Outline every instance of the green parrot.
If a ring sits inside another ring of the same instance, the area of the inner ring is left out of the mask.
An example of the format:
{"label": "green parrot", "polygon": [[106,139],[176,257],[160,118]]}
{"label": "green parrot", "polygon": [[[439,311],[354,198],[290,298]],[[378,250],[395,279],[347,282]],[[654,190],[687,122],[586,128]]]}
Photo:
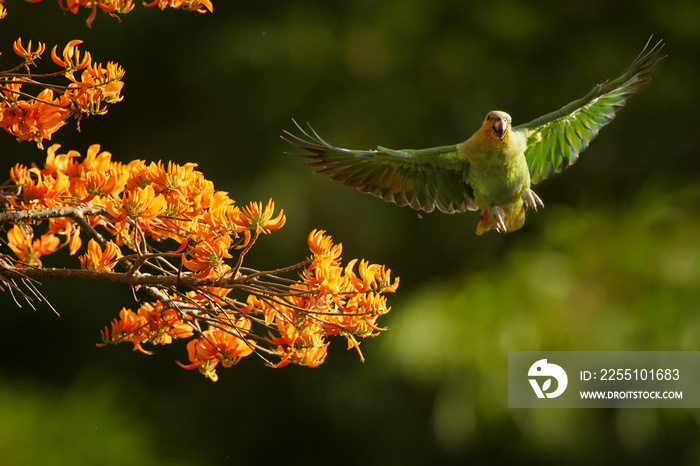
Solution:
{"label": "green parrot", "polygon": [[657,64],[663,57],[658,54],[664,45],[662,40],[649,49],[651,37],[640,54],[620,77],[596,86],[582,98],[528,123],[512,127],[511,116],[502,111],[492,111],[487,114],[480,128],[466,141],[458,144],[418,150],[394,150],[379,146],[376,150],[350,150],[333,146],[324,141],[310,126],[307,132],[293,120],[303,137],[284,131],[282,138],[305,152],[303,156],[314,160],[306,165],[319,168],[315,172],[396,204],[431,213],[435,208],[444,213],[452,213],[481,210],[481,218],[476,230],[478,236],[493,228],[498,232],[511,232],[522,228],[525,218],[525,208],[536,209],[544,204],[530,187],[563,170],[576,161],[580,152],[585,150],[601,128],[611,122],[619,108],[649,80]]}

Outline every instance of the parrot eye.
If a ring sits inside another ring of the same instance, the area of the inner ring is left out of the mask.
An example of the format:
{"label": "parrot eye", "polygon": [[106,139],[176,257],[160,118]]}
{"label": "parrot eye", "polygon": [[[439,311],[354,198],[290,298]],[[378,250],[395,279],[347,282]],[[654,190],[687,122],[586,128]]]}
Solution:
{"label": "parrot eye", "polygon": [[496,120],[500,120],[501,118],[500,112],[492,111],[486,114],[486,121],[489,122]]}

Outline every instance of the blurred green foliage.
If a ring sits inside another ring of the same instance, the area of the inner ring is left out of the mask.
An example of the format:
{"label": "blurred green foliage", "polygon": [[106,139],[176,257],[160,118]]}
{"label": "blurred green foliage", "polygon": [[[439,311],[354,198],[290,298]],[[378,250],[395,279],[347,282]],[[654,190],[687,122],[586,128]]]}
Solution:
{"label": "blurred green foliage", "polygon": [[[14,64],[10,45],[17,36],[61,45],[78,37],[96,61],[116,60],[126,69],[124,99],[105,116],[83,120],[80,134],[67,127],[56,134],[53,141],[82,152],[97,141],[118,160],[142,159],[197,163],[206,176],[240,203],[272,197],[288,216],[286,228],[260,240],[247,260],[258,267],[287,265],[305,256],[305,237],[312,228],[324,228],[344,245],[344,258],[362,257],[390,266],[402,279],[384,335],[363,345],[365,365],[341,344],[332,344],[328,361],[318,369],[291,368],[275,371],[252,359],[222,373],[215,385],[173,363],[186,357],[184,347],[161,348],[152,358],[132,353],[127,347],[95,348],[100,328],[134,300],[128,291],[114,287],[46,282],[41,288],[62,315],[58,319],[47,309],[20,309],[4,293],[0,331],[0,457],[1,464],[75,464],[108,455],[115,462],[130,453],[130,462],[210,464],[333,461],[346,464],[453,463],[585,464],[615,462],[697,464],[700,456],[697,410],[508,410],[505,385],[508,350],[698,350],[700,277],[700,167],[697,108],[700,103],[700,8],[695,0],[485,2],[396,0],[380,1],[215,1],[215,14],[199,15],[137,7],[120,22],[101,14],[89,30],[82,15],[61,14],[54,1],[36,3],[12,2],[0,30],[0,66]],[[506,110],[518,124],[563,106],[603,80],[617,76],[633,60],[651,33],[665,40],[667,57],[652,80],[599,136],[574,167],[536,188],[547,208],[529,213],[524,230],[514,234],[474,236],[478,215],[418,215],[311,174],[278,137],[293,119],[310,122],[328,142],[359,149],[376,146],[419,148],[459,142],[471,135],[489,109]],[[15,162],[41,162],[46,154],[6,136],[0,142],[8,171]]]}
{"label": "blurred green foliage", "polygon": [[[651,448],[663,447],[668,440],[661,432],[692,436],[682,430],[695,423],[694,413],[678,411],[673,414],[651,410],[615,410],[610,416],[615,432],[597,429],[590,424],[597,414],[584,410],[507,410],[507,372],[508,351],[528,350],[601,351],[696,350],[700,335],[700,319],[696,303],[700,302],[700,215],[700,185],[680,188],[657,182],[643,188],[634,203],[618,209],[604,208],[582,212],[559,206],[549,211],[540,234],[522,235],[499,262],[492,262],[478,272],[465,272],[458,278],[429,284],[410,296],[383,342],[383,355],[409,379],[435,388],[438,393],[433,414],[434,432],[445,447],[459,449],[474,443],[475,434],[486,425],[501,431],[514,422],[531,449],[557,455],[574,453],[580,459],[594,464],[600,451],[591,446],[615,441],[634,457],[643,459]],[[677,450],[676,462],[696,463],[700,452],[695,445]]]}
{"label": "blurred green foliage", "polygon": [[49,465],[60,464],[83,465],[151,465],[156,464],[184,465],[196,464],[192,461],[179,457],[171,451],[160,451],[154,442],[154,435],[141,423],[132,403],[126,406],[117,403],[117,390],[126,388],[118,384],[103,380],[80,379],[68,389],[59,391],[48,387],[39,387],[32,383],[0,381],[0,457],[4,465]]}

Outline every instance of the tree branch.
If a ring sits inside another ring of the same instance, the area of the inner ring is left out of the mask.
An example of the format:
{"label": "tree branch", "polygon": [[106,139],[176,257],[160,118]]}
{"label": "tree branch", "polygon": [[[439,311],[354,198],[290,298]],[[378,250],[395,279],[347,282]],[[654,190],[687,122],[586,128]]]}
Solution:
{"label": "tree branch", "polygon": [[203,286],[208,286],[224,288],[239,288],[251,286],[243,276],[236,279],[232,277],[208,278],[202,279],[189,274],[167,275],[154,275],[146,273],[135,274],[128,272],[115,272],[77,269],[53,268],[16,267],[8,265],[7,261],[0,261],[0,276],[9,279],[31,279],[39,281],[46,279],[74,279],[90,281],[100,281],[108,283],[115,283],[133,286],[143,286],[150,287],[154,286],[165,287],[181,286],[193,288]]}
{"label": "tree branch", "polygon": [[59,217],[68,217],[83,225],[84,223],[84,215],[99,215],[106,212],[105,206],[97,204],[88,203],[75,206],[66,206],[50,208],[0,212],[0,224],[7,223],[17,223],[27,221],[34,221],[46,218]]}

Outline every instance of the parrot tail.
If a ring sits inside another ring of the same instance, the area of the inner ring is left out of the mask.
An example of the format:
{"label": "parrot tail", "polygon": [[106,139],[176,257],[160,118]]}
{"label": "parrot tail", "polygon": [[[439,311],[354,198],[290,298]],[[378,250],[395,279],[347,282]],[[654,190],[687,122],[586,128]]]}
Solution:
{"label": "parrot tail", "polygon": [[[476,228],[476,234],[480,235],[492,229],[503,233],[516,231],[522,228],[525,222],[525,210],[523,204],[522,199],[518,199],[516,202],[503,206],[496,206],[483,210],[481,219]],[[505,226],[505,231],[502,230]]]}

